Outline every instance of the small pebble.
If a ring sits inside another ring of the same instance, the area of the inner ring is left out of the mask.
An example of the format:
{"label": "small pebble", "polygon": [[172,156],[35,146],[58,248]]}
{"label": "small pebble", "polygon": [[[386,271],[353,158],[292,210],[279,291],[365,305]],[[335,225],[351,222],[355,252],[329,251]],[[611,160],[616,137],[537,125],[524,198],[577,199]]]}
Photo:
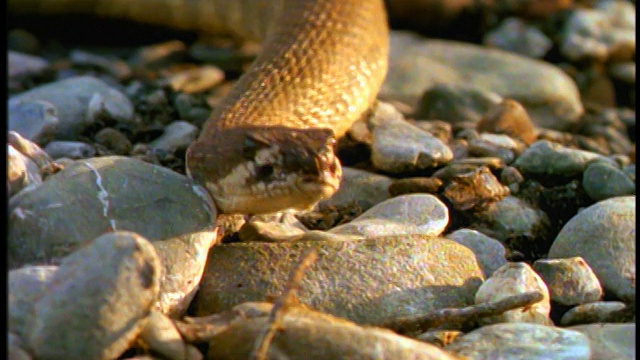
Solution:
{"label": "small pebble", "polygon": [[574,305],[583,304],[600,300],[603,294],[602,288],[598,279],[589,266],[581,257],[573,257],[564,259],[540,259],[534,262],[533,269],[540,275],[547,285],[551,296],[551,300],[564,305]]}
{"label": "small pebble", "polygon": [[388,188],[389,193],[392,197],[414,193],[426,193],[437,194],[443,183],[439,178],[433,177],[413,177],[411,178],[406,178],[394,180],[392,184]]}
{"label": "small pebble", "polygon": [[52,141],[43,149],[54,159],[56,159],[64,157],[72,159],[82,159],[89,158],[95,156],[96,152],[95,148],[89,144],[83,142],[75,141]]}
{"label": "small pebble", "polygon": [[536,131],[526,110],[519,102],[511,99],[505,99],[499,104],[494,106],[487,111],[478,123],[476,128],[478,132],[484,132],[501,134],[505,134],[515,138],[521,139],[526,144],[530,144],[536,140]]}
{"label": "small pebble", "polygon": [[481,318],[477,321],[482,324],[493,324],[503,322],[524,322],[541,324],[546,325],[553,325],[549,317],[551,307],[550,303],[549,292],[545,283],[528,264],[521,262],[508,262],[499,268],[481,285],[476,294],[475,299],[475,304],[497,301],[509,296],[531,292],[538,292],[543,294],[543,300],[530,306],[523,308],[519,308],[507,311],[499,315]]}
{"label": "small pebble", "polygon": [[483,42],[486,45],[503,49],[507,51],[534,58],[542,58],[551,48],[553,44],[551,40],[541,31],[535,27],[528,24],[520,18],[510,17],[504,20],[498,27],[485,35]]}
{"label": "small pebble", "polygon": [[445,185],[442,196],[448,200],[456,210],[464,211],[476,208],[481,209],[485,208],[490,204],[499,201],[510,194],[509,189],[501,184],[495,177],[487,167],[482,166],[477,168],[475,171],[455,176]]}
{"label": "small pebble", "polygon": [[611,314],[622,310],[628,307],[623,302],[615,301],[597,301],[576,306],[565,313],[560,320],[560,325],[567,326],[580,324],[609,322],[611,318]]}
{"label": "small pebble", "polygon": [[104,146],[113,151],[114,155],[127,155],[131,152],[132,146],[131,142],[124,133],[118,130],[110,127],[105,127],[96,133],[95,137],[95,141],[99,144]]}
{"label": "small pebble", "polygon": [[153,150],[161,150],[167,153],[172,154],[177,151],[186,149],[196,138],[198,134],[198,128],[195,126],[185,121],[174,121],[165,127],[163,135],[151,142],[149,145]]}
{"label": "small pebble", "polygon": [[497,269],[506,264],[506,251],[504,245],[498,241],[475,230],[467,229],[463,228],[446,235],[447,238],[467,247],[472,250],[475,254],[486,278],[489,278]]}
{"label": "small pebble", "polygon": [[635,179],[631,178],[623,171],[616,166],[604,161],[595,161],[588,165],[583,174],[582,185],[587,193],[593,200],[598,201],[619,196],[630,195],[634,195],[636,190]]}

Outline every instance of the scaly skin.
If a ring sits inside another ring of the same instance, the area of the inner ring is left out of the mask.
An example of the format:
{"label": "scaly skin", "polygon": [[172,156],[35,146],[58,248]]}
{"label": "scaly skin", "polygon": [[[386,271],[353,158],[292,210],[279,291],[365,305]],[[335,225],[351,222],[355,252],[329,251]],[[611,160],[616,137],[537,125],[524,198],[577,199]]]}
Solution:
{"label": "scaly skin", "polygon": [[130,18],[137,21],[164,24],[179,28],[213,32],[230,31],[245,37],[264,40],[262,51],[250,68],[238,81],[227,97],[213,112],[198,138],[187,151],[187,171],[190,176],[207,187],[220,211],[227,213],[263,213],[290,207],[305,208],[334,193],[338,188],[341,175],[340,164],[333,152],[333,137],[325,129],[330,129],[335,137],[341,137],[360,118],[373,103],[386,74],[388,49],[388,24],[382,0],[185,0],[178,1],[161,0],[8,0],[11,11],[36,11],[47,13],[90,12],[106,16]]}

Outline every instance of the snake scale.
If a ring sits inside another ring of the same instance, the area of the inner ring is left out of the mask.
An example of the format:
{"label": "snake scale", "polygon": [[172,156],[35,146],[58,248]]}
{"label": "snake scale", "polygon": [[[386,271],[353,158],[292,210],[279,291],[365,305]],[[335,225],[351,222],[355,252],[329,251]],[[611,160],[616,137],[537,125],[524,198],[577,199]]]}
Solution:
{"label": "snake scale", "polygon": [[37,12],[51,14],[77,12],[124,18],[210,33],[231,32],[246,38],[263,41],[262,50],[247,72],[237,81],[226,98],[213,111],[197,140],[187,149],[186,166],[188,175],[208,189],[220,212],[253,214],[271,212],[287,208],[306,208],[331,195],[338,189],[341,179],[341,165],[333,150],[335,139],[343,135],[373,104],[387,71],[389,32],[383,0],[90,0],[9,0],[9,10],[19,12]]}

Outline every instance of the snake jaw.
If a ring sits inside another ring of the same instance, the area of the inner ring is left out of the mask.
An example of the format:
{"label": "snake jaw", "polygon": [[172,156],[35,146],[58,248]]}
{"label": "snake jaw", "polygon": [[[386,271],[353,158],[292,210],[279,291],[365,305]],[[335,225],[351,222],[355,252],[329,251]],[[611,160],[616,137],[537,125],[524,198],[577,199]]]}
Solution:
{"label": "snake jaw", "polygon": [[187,151],[187,172],[190,177],[204,185],[212,196],[220,212],[229,213],[255,214],[273,212],[288,208],[307,208],[335,193],[339,187],[342,175],[340,163],[333,150],[335,142],[332,131],[325,129],[295,129],[280,127],[263,127],[250,129],[221,131],[217,136],[197,140]]}

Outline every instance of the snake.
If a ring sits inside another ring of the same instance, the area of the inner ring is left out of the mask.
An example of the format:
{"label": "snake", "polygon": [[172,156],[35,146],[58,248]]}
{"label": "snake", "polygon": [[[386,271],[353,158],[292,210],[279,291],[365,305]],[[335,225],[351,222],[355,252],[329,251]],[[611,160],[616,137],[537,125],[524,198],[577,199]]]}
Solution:
{"label": "snake", "polygon": [[197,138],[187,149],[185,165],[187,175],[207,189],[221,214],[262,214],[290,208],[306,209],[331,196],[339,189],[342,178],[342,168],[335,150],[336,140],[345,135],[354,122],[364,117],[374,104],[388,68],[389,28],[383,0],[65,0],[9,0],[9,9],[16,12],[59,13],[89,13],[215,34],[228,33],[262,43],[260,52],[247,70],[235,83],[227,95],[213,110]]}

